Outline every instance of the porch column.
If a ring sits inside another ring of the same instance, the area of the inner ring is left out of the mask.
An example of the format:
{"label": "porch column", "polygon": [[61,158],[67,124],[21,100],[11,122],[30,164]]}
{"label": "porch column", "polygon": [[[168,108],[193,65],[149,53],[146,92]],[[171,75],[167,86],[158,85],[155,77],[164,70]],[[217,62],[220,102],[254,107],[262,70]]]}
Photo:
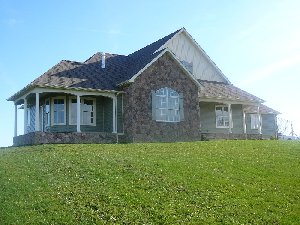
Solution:
{"label": "porch column", "polygon": [[231,109],[231,105],[232,104],[228,103],[228,107],[229,119],[229,133],[232,133],[232,127],[231,129],[232,125],[232,118]]}
{"label": "porch column", "polygon": [[117,126],[116,113],[117,109],[116,111],[117,101],[117,99],[114,95],[113,100],[113,133],[117,133]]}
{"label": "porch column", "polygon": [[24,98],[24,134],[28,133],[27,132],[27,117],[28,119],[27,112],[27,100],[28,99]]}
{"label": "porch column", "polygon": [[40,119],[39,114],[40,114],[39,107],[39,93],[36,93],[36,102],[35,117],[35,131],[40,131],[40,126],[39,117]]}
{"label": "porch column", "polygon": [[80,95],[77,95],[77,123],[76,121],[77,127],[77,132],[81,132],[81,126],[80,122],[81,123],[80,119],[81,117],[80,112],[81,114],[80,105]]}
{"label": "porch column", "polygon": [[261,107],[257,106],[257,110],[258,120],[258,130],[259,134],[262,134],[262,127],[261,118],[260,111],[259,113],[260,108]]}
{"label": "porch column", "polygon": [[17,114],[17,105],[15,102],[15,114],[14,129],[14,137],[18,136],[17,135],[17,125],[18,121]]}
{"label": "porch column", "polygon": [[243,133],[246,134],[246,128],[247,130],[246,125],[246,114],[244,110],[243,111]]}

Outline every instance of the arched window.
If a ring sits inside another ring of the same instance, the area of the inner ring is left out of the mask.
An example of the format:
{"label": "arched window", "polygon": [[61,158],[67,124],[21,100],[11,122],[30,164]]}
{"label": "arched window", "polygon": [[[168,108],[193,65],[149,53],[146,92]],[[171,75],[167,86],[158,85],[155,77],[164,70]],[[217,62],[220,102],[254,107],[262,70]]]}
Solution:
{"label": "arched window", "polygon": [[160,89],[156,91],[152,91],[152,116],[153,120],[164,122],[177,122],[182,121],[184,117],[183,112],[183,101],[182,94],[177,93],[176,91],[170,88],[165,87]]}

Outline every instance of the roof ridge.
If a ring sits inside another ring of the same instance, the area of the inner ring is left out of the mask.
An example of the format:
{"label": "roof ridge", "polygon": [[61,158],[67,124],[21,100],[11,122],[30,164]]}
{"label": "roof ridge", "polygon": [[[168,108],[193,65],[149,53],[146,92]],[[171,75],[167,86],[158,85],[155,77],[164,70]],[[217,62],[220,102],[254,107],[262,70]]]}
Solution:
{"label": "roof ridge", "polygon": [[[138,50],[128,55],[130,57],[131,57],[138,54],[138,53],[142,53],[144,51],[148,49],[152,46],[152,47],[157,44],[158,45],[160,45],[156,47],[152,53],[152,54],[157,50],[163,45],[177,33],[183,29],[181,28],[177,30],[176,31],[169,34],[153,42]],[[162,42],[161,44],[159,43]]]}
{"label": "roof ridge", "polygon": [[98,54],[102,54],[99,52],[97,52],[95,53],[83,62],[85,64]]}

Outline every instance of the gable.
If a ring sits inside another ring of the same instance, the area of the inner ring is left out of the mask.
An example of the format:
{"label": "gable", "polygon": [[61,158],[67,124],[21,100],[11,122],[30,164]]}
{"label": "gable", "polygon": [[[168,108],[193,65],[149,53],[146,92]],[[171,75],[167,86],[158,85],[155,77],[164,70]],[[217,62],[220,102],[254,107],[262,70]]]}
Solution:
{"label": "gable", "polygon": [[[197,138],[199,134],[199,129],[200,119],[199,114],[198,91],[199,89],[197,81],[194,81],[182,65],[178,61],[170,51],[166,50],[143,70],[135,79],[131,84],[123,87],[124,93],[124,126],[124,131],[130,133],[132,140],[137,141],[155,141],[159,140],[164,141],[177,141],[185,139],[189,140],[194,137]],[[175,123],[169,122],[165,123],[159,122],[153,117],[153,105],[152,93],[162,88],[169,88],[175,91],[183,98],[182,105],[184,120]]]}
{"label": "gable", "polygon": [[162,48],[169,48],[176,56],[187,68],[187,69],[191,71],[195,78],[201,80],[214,81],[219,82],[230,83],[226,77],[209,57],[202,49],[185,30],[184,28],[171,38]]}
{"label": "gable", "polygon": [[[130,82],[134,82],[137,77],[139,76],[148,68],[159,59],[163,56],[167,54],[168,55],[169,55],[180,68],[184,73],[187,77],[189,79],[193,81],[196,85],[200,87],[200,85],[198,81],[195,78],[189,71],[177,58],[169,49],[166,49],[162,51],[157,53],[158,55],[154,58],[146,65],[136,74],[128,81]],[[165,68],[167,68],[166,66]]]}

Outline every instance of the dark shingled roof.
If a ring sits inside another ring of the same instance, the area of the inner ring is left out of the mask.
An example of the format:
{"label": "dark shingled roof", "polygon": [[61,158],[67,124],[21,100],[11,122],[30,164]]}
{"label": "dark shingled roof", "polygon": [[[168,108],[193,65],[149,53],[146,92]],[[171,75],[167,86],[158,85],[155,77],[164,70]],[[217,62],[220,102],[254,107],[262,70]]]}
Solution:
{"label": "dark shingled roof", "polygon": [[[262,114],[275,114],[277,115],[281,113],[265,105],[261,104],[259,107],[259,112]],[[257,113],[257,106],[249,105],[244,108],[244,111],[247,113]]]}
{"label": "dark shingled roof", "polygon": [[178,30],[161,39],[127,56],[106,53],[105,68],[101,67],[102,55],[98,52],[84,62],[78,62],[66,60],[63,60],[39,77],[13,96],[8,99],[13,100],[31,88],[37,87],[78,88],[102,90],[118,90],[118,85],[129,80],[155,58],[162,51],[156,52],[161,47],[180,30]]}
{"label": "dark shingled roof", "polygon": [[201,98],[214,99],[227,100],[232,101],[251,102],[255,102],[259,103],[264,101],[263,100],[245,91],[244,91],[237,87],[231,84],[229,84],[218,82],[210,81],[198,80],[201,85],[199,93],[200,100]]}
{"label": "dark shingled roof", "polygon": [[[181,31],[180,29],[172,33],[155,42],[150,44],[143,48],[127,56],[107,53],[105,55],[105,68],[102,68],[102,55],[98,52],[85,61],[81,62],[63,60],[28,85],[17,93],[8,99],[9,100],[13,101],[24,94],[29,90],[35,87],[75,88],[80,89],[90,89],[106,91],[117,91],[119,85],[129,80],[141,70],[165,49],[158,50],[177,33]],[[203,98],[214,98],[226,100],[231,100],[251,102],[260,102],[264,101],[230,84],[204,81],[198,80],[202,87],[198,97]]]}

